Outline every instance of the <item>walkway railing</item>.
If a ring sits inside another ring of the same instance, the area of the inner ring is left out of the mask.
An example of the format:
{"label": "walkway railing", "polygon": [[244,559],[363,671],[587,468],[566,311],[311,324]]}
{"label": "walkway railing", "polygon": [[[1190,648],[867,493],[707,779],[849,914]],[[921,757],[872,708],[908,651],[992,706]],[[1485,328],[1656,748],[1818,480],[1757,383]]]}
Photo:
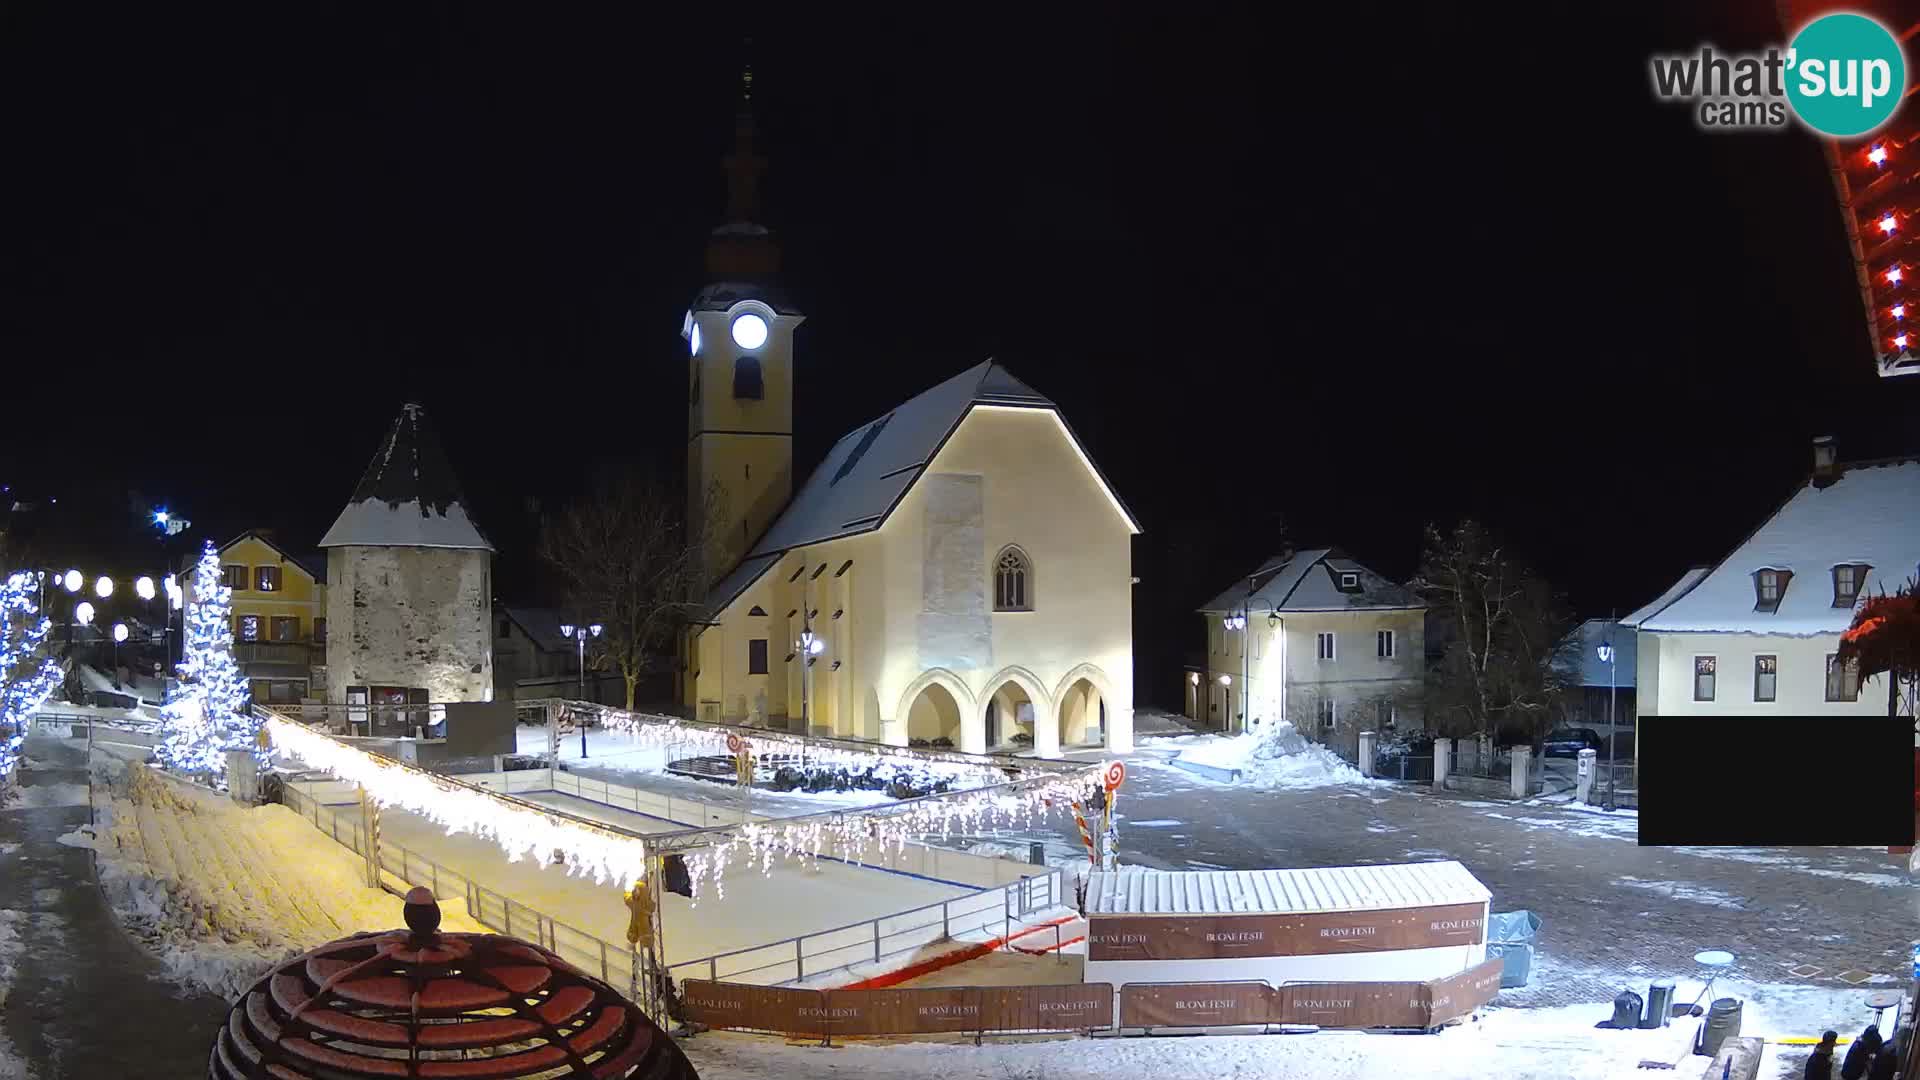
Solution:
{"label": "walkway railing", "polygon": [[667,966],[676,979],[699,978],[778,985],[793,983],[915,952],[924,947],[964,935],[992,931],[1003,940],[1031,914],[1060,904],[1063,886],[1060,870],[1025,877],[1021,881],[893,914]]}
{"label": "walkway railing", "polygon": [[[1061,870],[1021,876],[1021,880],[915,908],[786,939],[668,965],[665,972],[676,978],[738,979],[773,984],[798,981],[896,957],[959,936],[998,929],[1003,937],[1032,913],[1062,904],[1066,895]],[[462,898],[471,917],[496,931],[533,940],[614,985],[624,987],[651,1012],[658,989],[627,945],[608,942],[526,905],[393,840],[382,837],[379,864],[407,886],[426,885],[440,899]],[[365,839],[357,811],[341,813],[290,783],[283,787],[286,804],[337,842],[364,857]]]}
{"label": "walkway railing", "polygon": [[[612,985],[627,988],[630,997],[663,1022],[653,978],[646,978],[646,963],[626,945],[610,943],[523,904],[387,837],[379,844],[380,868],[394,875],[405,887],[426,886],[441,900],[461,898],[471,919],[504,934],[536,942]],[[365,857],[365,835],[357,813],[344,813],[315,799],[291,783],[283,786],[285,804],[344,847]]]}

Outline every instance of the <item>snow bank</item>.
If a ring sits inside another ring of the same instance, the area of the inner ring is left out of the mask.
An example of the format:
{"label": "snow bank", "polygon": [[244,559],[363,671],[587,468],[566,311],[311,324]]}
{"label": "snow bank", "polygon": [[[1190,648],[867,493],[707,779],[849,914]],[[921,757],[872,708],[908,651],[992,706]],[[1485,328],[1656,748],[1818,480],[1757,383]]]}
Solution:
{"label": "snow bank", "polygon": [[1375,783],[1321,745],[1315,744],[1300,735],[1291,723],[1284,721],[1265,726],[1262,731],[1233,737],[1207,736],[1166,741],[1187,744],[1178,757],[1178,761],[1239,772],[1241,785],[1273,789],[1302,790],[1327,786]]}
{"label": "snow bank", "polygon": [[[101,885],[126,929],[153,950],[176,982],[232,999],[271,963],[360,931],[393,929],[401,925],[401,899],[364,885],[364,863],[284,806],[243,807],[211,791],[176,781],[139,766],[96,756],[94,781],[101,794],[95,823],[58,838],[64,845],[93,848],[97,855]],[[443,908],[443,928],[456,931],[483,931],[458,904]]]}

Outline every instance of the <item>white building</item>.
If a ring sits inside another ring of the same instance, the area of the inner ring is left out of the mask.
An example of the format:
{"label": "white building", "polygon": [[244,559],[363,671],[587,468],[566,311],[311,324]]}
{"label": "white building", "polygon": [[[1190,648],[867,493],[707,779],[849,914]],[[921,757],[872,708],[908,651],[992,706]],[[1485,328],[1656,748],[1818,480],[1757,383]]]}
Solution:
{"label": "white building", "polygon": [[1303,734],[1353,755],[1361,730],[1391,731],[1422,727],[1426,605],[1417,595],[1332,548],[1285,553],[1267,561],[1201,608],[1208,634],[1207,671],[1189,673],[1188,714],[1222,730],[1241,731],[1268,719],[1289,721]]}
{"label": "white building", "polygon": [[1920,458],[1839,464],[1831,438],[1814,441],[1815,467],[1809,480],[1718,565],[1691,570],[1655,601],[1620,621],[1638,632],[1637,707],[1641,716],[1741,714],[1822,715],[1885,715],[1889,704],[1886,676],[1864,679],[1831,661],[1862,597],[1896,590],[1920,568]]}
{"label": "white building", "polygon": [[683,652],[682,701],[700,717],[883,741],[955,746],[970,752],[1031,746],[1044,756],[1089,743],[1125,751],[1132,746],[1131,537],[1140,531],[1055,404],[992,361],[963,370],[843,436],[795,492],[793,463],[794,333],[805,317],[774,285],[779,253],[767,229],[752,222],[760,161],[752,150],[753,118],[742,112],[730,165],[729,221],[713,232],[708,251],[709,285],[699,292],[683,324],[689,350],[689,491],[693,521],[710,543],[727,550]]}

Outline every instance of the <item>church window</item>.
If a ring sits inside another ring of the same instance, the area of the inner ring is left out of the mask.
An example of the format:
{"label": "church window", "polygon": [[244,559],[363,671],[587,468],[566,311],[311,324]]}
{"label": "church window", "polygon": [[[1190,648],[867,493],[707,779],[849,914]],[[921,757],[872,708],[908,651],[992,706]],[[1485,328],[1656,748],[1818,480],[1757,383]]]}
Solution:
{"label": "church window", "polygon": [[763,382],[760,359],[756,356],[744,355],[736,358],[734,368],[733,396],[737,399],[747,399],[758,400],[763,398]]}
{"label": "church window", "polygon": [[1004,548],[996,561],[994,573],[994,608],[998,611],[1020,611],[1033,610],[1033,575],[1030,561],[1022,550],[1014,546]]}
{"label": "church window", "polygon": [[821,563],[815,570],[809,579],[810,581],[815,580],[827,569],[827,564]]}
{"label": "church window", "polygon": [[749,674],[767,674],[769,669],[768,652],[768,639],[752,639],[748,641],[749,649]]}
{"label": "church window", "polygon": [[764,617],[768,614],[760,605],[754,605],[748,612],[749,616],[757,616]]}
{"label": "church window", "polygon": [[700,400],[700,391],[701,387],[700,372],[699,368],[695,367],[693,371],[692,378],[690,396],[690,405],[698,405]]}
{"label": "church window", "polygon": [[853,564],[852,560],[847,560],[835,573],[836,578],[844,576],[850,569]]}

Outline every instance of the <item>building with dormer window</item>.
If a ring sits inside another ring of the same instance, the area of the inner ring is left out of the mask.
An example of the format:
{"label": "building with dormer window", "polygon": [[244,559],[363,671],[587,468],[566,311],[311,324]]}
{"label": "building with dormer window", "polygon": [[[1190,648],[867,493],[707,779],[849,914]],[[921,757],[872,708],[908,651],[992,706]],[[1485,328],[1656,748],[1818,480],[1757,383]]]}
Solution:
{"label": "building with dormer window", "polygon": [[1815,440],[1813,474],[1734,551],[1716,565],[1691,570],[1652,603],[1620,621],[1637,633],[1637,707],[1641,716],[1779,713],[1783,715],[1885,715],[1888,707],[1886,676],[1862,679],[1857,672],[1833,663],[1840,639],[1862,597],[1896,591],[1920,569],[1920,458],[1840,463],[1832,438]]}

